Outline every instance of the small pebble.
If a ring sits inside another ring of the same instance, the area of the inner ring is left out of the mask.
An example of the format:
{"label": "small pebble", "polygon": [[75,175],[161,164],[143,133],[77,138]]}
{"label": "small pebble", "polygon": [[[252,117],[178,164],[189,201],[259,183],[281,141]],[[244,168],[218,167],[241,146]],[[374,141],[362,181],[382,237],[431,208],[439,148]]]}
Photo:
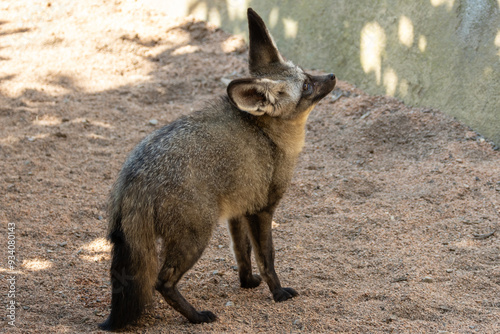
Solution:
{"label": "small pebble", "polygon": [[453,273],[453,269],[446,269],[446,272],[449,273]]}
{"label": "small pebble", "polygon": [[56,132],[54,135],[55,137],[62,138],[67,138],[67,134],[60,132]]}
{"label": "small pebble", "polygon": [[59,243],[59,246],[64,247],[69,243],[66,242],[63,242]]}
{"label": "small pebble", "polygon": [[234,306],[234,303],[230,301],[228,301],[225,305],[226,307],[230,307]]}
{"label": "small pebble", "polygon": [[149,125],[153,125],[154,126],[158,124],[158,120],[154,119],[150,119],[152,120],[149,120]]}
{"label": "small pebble", "polygon": [[383,320],[385,323],[389,323],[393,322],[397,320],[397,317],[395,315],[391,315],[391,316]]}
{"label": "small pebble", "polygon": [[433,282],[433,278],[429,276],[425,277],[421,280],[426,283],[431,283]]}
{"label": "small pebble", "polygon": [[302,329],[303,325],[300,319],[297,319],[293,321],[293,325],[299,328],[300,329]]}
{"label": "small pebble", "polygon": [[395,279],[390,282],[392,283],[403,282],[407,282],[408,280],[409,279],[405,276],[400,277],[396,278]]}

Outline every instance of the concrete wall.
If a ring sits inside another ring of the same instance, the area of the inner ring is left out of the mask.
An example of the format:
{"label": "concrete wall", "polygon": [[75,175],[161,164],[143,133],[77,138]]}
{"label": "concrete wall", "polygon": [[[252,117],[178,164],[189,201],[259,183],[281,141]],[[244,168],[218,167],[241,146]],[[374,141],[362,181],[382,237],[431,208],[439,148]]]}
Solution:
{"label": "concrete wall", "polygon": [[147,4],[163,10],[170,15],[193,15],[221,26],[224,30],[247,36],[246,8],[251,6],[263,17],[272,33],[281,52],[288,58],[306,67],[333,71],[339,78],[350,82],[370,93],[396,96],[411,105],[437,108],[461,120],[488,138],[500,145],[500,0],[361,0],[357,1],[339,0],[301,0],[291,1],[261,0],[142,0]]}

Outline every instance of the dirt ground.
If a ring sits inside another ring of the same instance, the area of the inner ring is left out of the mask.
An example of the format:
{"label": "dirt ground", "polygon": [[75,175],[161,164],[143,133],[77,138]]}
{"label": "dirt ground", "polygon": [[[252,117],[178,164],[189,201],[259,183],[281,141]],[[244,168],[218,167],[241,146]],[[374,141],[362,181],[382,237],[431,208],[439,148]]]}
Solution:
{"label": "dirt ground", "polygon": [[[306,143],[292,183],[275,216],[274,233],[278,273],[284,286],[294,287],[301,295],[285,303],[274,303],[265,284],[252,291],[240,290],[226,227],[220,225],[200,262],[181,280],[180,289],[195,308],[214,311],[219,320],[213,324],[191,325],[156,294],[154,304],[132,332],[143,333],[288,333],[292,332],[317,333],[500,333],[500,153],[484,138],[436,109],[408,107],[394,98],[368,95],[342,80],[332,94],[317,106],[308,123]],[[224,93],[227,80],[247,75],[247,49],[242,39],[197,21],[167,19],[163,14],[142,8],[139,1],[55,1],[11,0],[0,2],[0,223],[1,333],[77,333],[98,332],[97,325],[108,315],[110,302],[110,249],[105,240],[107,195],[128,152],[147,134],[179,116],[200,108],[204,102]],[[8,261],[9,240],[15,240],[15,262],[11,270]],[[15,302],[15,326],[8,325],[10,303]],[[14,293],[7,282],[10,277],[15,276]]]}

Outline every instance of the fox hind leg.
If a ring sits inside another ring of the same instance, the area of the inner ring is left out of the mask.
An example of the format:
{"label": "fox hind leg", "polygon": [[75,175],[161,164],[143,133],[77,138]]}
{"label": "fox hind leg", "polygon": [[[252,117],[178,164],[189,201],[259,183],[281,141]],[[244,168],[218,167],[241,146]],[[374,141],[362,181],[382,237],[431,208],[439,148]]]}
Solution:
{"label": "fox hind leg", "polygon": [[197,311],[182,295],[177,288],[177,284],[182,277],[197,261],[201,256],[210,239],[210,234],[199,236],[189,238],[185,236],[169,242],[164,241],[162,253],[164,262],[160,270],[155,288],[164,298],[169,305],[188,319],[192,323],[208,323],[216,320],[216,316],[211,311]]}
{"label": "fox hind leg", "polygon": [[248,223],[246,218],[234,218],[229,220],[228,225],[232,240],[233,250],[238,266],[239,277],[240,279],[240,284],[242,288],[254,288],[260,285],[262,280],[260,276],[252,274],[251,258],[252,246],[249,238]]}

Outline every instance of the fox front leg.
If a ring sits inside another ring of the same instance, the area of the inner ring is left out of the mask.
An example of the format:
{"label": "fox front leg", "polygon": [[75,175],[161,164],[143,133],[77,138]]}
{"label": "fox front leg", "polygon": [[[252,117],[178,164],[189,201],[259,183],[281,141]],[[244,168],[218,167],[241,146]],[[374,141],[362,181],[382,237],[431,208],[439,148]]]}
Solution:
{"label": "fox front leg", "polygon": [[277,302],[281,302],[297,296],[298,294],[293,288],[282,288],[274,267],[274,250],[272,238],[272,211],[264,211],[257,214],[247,216],[249,230],[252,242],[254,246],[254,251],[259,270],[264,280],[268,285],[270,290],[273,295],[273,299]]}

